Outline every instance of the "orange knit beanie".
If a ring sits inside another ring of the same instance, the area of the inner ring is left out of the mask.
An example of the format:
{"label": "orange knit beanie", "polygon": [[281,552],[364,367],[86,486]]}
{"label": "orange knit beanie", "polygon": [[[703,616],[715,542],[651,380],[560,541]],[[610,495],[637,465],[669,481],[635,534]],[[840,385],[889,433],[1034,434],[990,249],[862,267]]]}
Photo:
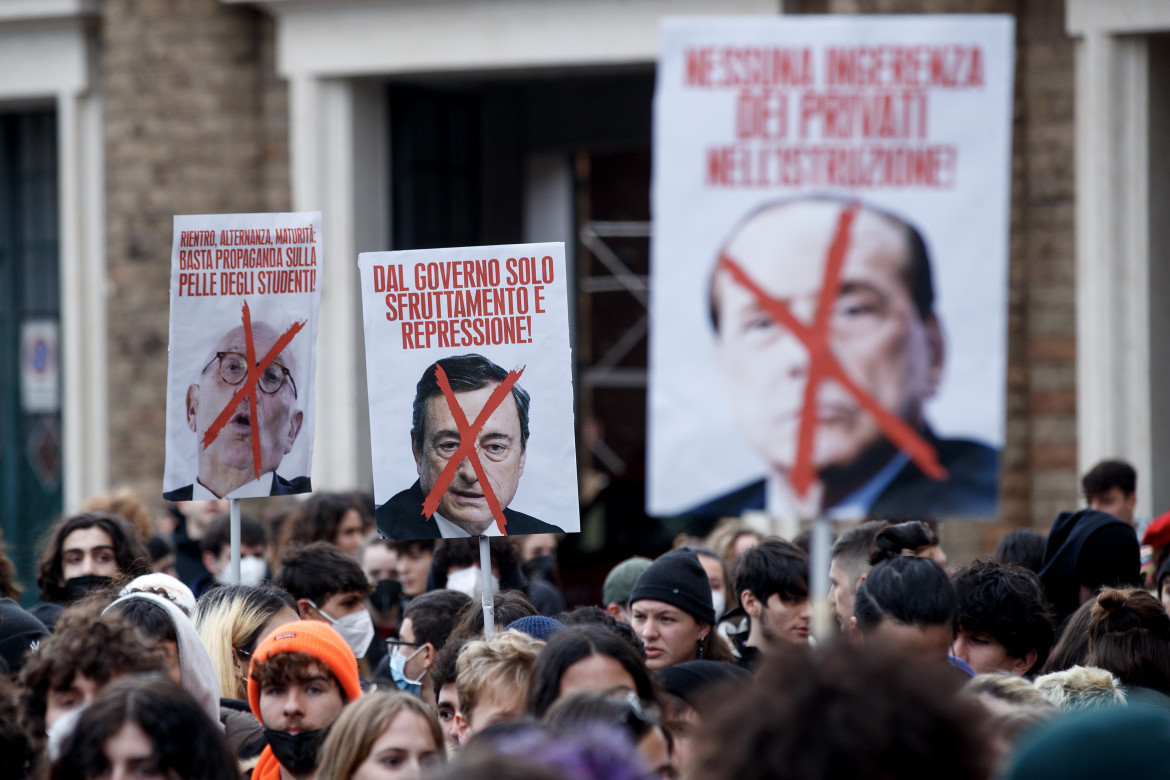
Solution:
{"label": "orange knit beanie", "polygon": [[253,654],[249,673],[248,690],[250,707],[254,716],[262,721],[260,713],[260,688],[255,676],[256,665],[279,653],[292,652],[302,652],[315,658],[324,663],[338,680],[347,704],[361,697],[361,691],[356,658],[347,643],[333,627],[322,621],[302,620],[279,626],[260,643]]}

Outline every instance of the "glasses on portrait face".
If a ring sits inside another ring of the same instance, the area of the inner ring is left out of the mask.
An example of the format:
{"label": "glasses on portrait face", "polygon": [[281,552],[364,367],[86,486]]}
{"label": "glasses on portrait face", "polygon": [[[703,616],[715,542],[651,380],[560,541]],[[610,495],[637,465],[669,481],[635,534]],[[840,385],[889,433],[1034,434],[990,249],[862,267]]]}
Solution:
{"label": "glasses on portrait face", "polygon": [[[214,358],[204,367],[204,373],[213,362],[219,361],[219,375],[224,382],[230,385],[240,385],[248,375],[248,363],[245,355],[235,352],[217,352]],[[295,397],[297,396],[296,386],[289,369],[275,362],[270,362],[261,373],[258,383],[259,389],[269,395],[273,395],[280,391],[286,380],[290,383]]]}

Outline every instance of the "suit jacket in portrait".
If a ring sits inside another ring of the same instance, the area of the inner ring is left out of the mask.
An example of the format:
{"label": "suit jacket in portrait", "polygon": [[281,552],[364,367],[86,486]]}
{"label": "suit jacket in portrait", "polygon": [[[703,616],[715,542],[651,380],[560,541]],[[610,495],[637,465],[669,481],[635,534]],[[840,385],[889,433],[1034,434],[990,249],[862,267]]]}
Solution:
{"label": "suit jacket in portrait", "polygon": [[[376,510],[377,529],[383,538],[398,541],[442,538],[437,522],[422,515],[422,509],[425,498],[418,480],[411,487],[398,493]],[[503,508],[506,524],[505,532],[509,535],[516,535],[546,533],[563,533],[563,529],[512,509]]]}
{"label": "suit jacket in portrait", "polygon": [[[311,492],[311,482],[308,476],[297,477],[290,480],[286,480],[278,474],[274,474],[270,496],[289,495]],[[193,484],[188,485],[163,493],[164,500],[171,501],[187,501],[192,500],[193,490]]]}

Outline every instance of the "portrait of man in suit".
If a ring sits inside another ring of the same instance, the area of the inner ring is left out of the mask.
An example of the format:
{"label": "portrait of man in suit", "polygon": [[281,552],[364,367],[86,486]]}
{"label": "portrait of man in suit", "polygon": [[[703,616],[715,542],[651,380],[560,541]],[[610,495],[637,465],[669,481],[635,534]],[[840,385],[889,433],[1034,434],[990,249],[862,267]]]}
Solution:
{"label": "portrait of man in suit", "polygon": [[[811,196],[774,201],[749,214],[724,241],[710,281],[709,302],[717,358],[739,428],[767,465],[767,477],[697,506],[694,513],[730,515],[754,508],[779,515],[860,517],[870,514],[956,516],[987,516],[995,513],[998,482],[997,451],[980,442],[938,438],[926,419],[925,404],[938,390],[946,360],[945,332],[935,308],[931,260],[921,233],[906,220],[875,207],[832,197]],[[792,485],[802,427],[813,478],[801,491]],[[810,393],[810,376],[834,360],[841,374],[825,373]],[[893,418],[911,432],[898,443],[891,436]],[[911,438],[928,457],[914,457],[904,444]],[[836,271],[825,273],[836,253]],[[792,317],[777,313],[776,302]],[[923,468],[930,460],[942,468]],[[809,335],[823,332],[820,343]],[[873,409],[885,410],[884,421]]]}
{"label": "portrait of man in suit", "polygon": [[[185,398],[186,425],[196,436],[198,471],[195,482],[163,493],[164,498],[173,501],[294,494],[311,491],[309,476],[284,477],[277,473],[283,458],[294,446],[304,420],[298,397],[298,365],[294,348],[289,345],[262,370],[254,390],[237,403],[234,412],[210,442],[204,443],[207,434],[248,377],[247,341],[244,326],[237,326],[226,333],[204,357],[198,381],[189,385]],[[255,359],[260,362],[278,341],[282,334],[265,322],[253,322],[251,326]],[[255,466],[253,434],[258,434],[260,459],[259,470]]]}
{"label": "portrait of man in suit", "polygon": [[[494,410],[475,434],[475,451],[487,484],[482,483],[470,456],[463,456],[433,515],[427,516],[422,505],[462,445],[460,428],[439,383],[437,370],[440,366],[468,425],[473,425],[498,386],[508,378],[507,371],[478,353],[444,358],[427,367],[417,385],[412,410],[410,444],[419,480],[376,509],[378,530],[384,538],[399,540],[562,532],[561,528],[508,508],[517,492],[528,452],[530,395],[517,383],[512,386],[508,396]],[[488,502],[488,489],[503,510],[506,526],[501,533]]]}

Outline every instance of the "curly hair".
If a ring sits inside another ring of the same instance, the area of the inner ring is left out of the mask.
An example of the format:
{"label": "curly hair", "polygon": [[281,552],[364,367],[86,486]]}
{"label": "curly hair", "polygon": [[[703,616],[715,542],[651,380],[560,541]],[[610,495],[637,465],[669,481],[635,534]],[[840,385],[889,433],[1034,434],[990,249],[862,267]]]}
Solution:
{"label": "curly hair", "polygon": [[120,577],[128,581],[151,571],[151,558],[145,546],[131,524],[119,515],[101,512],[91,512],[69,517],[56,524],[43,538],[45,542],[38,568],[37,584],[43,601],[63,604],[67,599],[63,573],[62,553],[65,540],[73,531],[97,527],[110,537]]}
{"label": "curly hair", "polygon": [[507,630],[484,639],[472,641],[463,647],[458,657],[456,684],[459,702],[459,710],[465,720],[470,723],[472,713],[479,701],[487,696],[489,691],[513,691],[523,703],[527,701],[532,674],[540,651],[546,644],[516,630]]}
{"label": "curly hair", "polygon": [[165,658],[161,651],[145,640],[125,617],[115,614],[100,615],[93,609],[72,609],[66,611],[58,622],[56,632],[27,657],[20,678],[20,720],[25,732],[35,739],[44,735],[47,699],[50,691],[66,689],[79,674],[89,678],[99,687],[120,676],[145,672],[166,671]]}
{"label": "curly hair", "polygon": [[989,634],[1000,643],[1012,658],[1022,659],[1033,649],[1037,654],[1032,669],[1043,668],[1054,640],[1053,622],[1042,587],[1036,574],[1022,567],[986,560],[975,562],[959,570],[953,578],[958,603],[957,618],[959,630]]}
{"label": "curly hair", "polygon": [[251,667],[251,676],[262,689],[268,685],[286,685],[293,682],[304,682],[319,674],[332,681],[340,694],[343,701],[347,699],[345,691],[337,677],[325,662],[307,653],[298,651],[283,651],[270,656],[262,662],[253,663]]}

